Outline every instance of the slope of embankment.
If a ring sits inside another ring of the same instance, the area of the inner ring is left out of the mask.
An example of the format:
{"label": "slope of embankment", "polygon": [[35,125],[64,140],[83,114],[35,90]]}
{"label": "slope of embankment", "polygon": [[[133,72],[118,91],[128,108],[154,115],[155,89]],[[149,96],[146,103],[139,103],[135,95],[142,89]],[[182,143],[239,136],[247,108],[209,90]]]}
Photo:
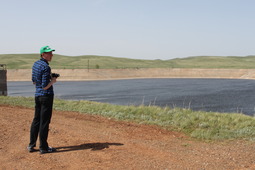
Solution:
{"label": "slope of embankment", "polygon": [[[210,78],[233,79],[255,79],[255,69],[203,69],[181,68],[141,68],[139,69],[52,69],[52,73],[53,72],[59,73],[61,75],[59,79],[61,81],[77,81],[98,80],[122,79],[150,78]],[[31,69],[7,69],[7,81],[31,81]]]}

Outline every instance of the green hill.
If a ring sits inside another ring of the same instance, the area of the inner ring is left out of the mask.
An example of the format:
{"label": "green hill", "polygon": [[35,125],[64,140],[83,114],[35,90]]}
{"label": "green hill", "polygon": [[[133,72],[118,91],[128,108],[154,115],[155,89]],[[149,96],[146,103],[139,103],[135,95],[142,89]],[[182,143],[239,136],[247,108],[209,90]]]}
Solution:
{"label": "green hill", "polygon": [[[234,56],[229,56],[225,57],[219,56],[199,56],[195,57],[179,58],[168,60],[147,60],[135,59],[121,58],[106,56],[85,55],[81,56],[66,56],[62,55],[54,54],[53,60],[50,64],[52,68],[57,69],[85,69],[89,68],[92,69],[96,68],[101,69],[132,68],[225,68],[248,69],[255,69],[255,56],[238,57]],[[8,69],[30,69],[35,61],[40,58],[39,54],[0,54],[0,64],[6,64]]]}

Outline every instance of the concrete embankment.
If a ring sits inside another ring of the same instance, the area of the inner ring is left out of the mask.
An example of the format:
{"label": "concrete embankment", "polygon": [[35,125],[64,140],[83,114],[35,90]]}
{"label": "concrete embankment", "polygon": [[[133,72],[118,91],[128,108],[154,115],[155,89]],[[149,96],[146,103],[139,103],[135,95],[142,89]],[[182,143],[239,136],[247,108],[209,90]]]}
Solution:
{"label": "concrete embankment", "polygon": [[[140,69],[89,69],[91,70],[85,69],[52,69],[52,72],[60,73],[59,81],[78,81],[99,80],[122,79],[148,78],[211,78],[234,79],[255,79],[255,69],[193,69],[171,68],[142,68]],[[7,72],[7,81],[31,81],[31,69],[8,69]]]}

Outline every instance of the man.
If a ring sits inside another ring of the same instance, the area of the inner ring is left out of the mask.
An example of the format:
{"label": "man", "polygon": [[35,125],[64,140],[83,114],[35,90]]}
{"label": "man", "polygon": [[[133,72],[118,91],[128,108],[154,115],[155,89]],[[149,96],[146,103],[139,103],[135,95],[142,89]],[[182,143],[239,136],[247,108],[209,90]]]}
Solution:
{"label": "man", "polygon": [[56,83],[56,77],[51,77],[51,69],[48,62],[52,61],[53,54],[51,52],[56,51],[48,46],[43,46],[40,50],[41,59],[35,62],[32,68],[32,81],[36,88],[35,97],[35,111],[33,121],[31,125],[30,134],[30,142],[27,148],[29,152],[33,152],[37,150],[35,150],[36,143],[39,133],[40,144],[39,149],[41,154],[55,152],[56,150],[55,148],[49,147],[47,141],[50,121],[51,121],[53,101],[54,97],[53,84]]}

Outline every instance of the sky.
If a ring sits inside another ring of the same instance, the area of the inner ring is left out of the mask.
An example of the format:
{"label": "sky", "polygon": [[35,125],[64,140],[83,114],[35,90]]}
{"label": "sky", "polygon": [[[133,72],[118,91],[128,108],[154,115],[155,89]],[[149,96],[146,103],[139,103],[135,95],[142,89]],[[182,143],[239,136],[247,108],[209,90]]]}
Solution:
{"label": "sky", "polygon": [[193,56],[242,56],[255,55],[255,0],[42,0],[1,0],[0,11],[0,54],[10,54],[39,53],[41,47],[48,45],[56,50],[55,53],[68,56],[91,55],[97,55],[119,57],[137,59],[147,59],[152,60],[157,59],[166,60],[176,58],[183,58]]}

